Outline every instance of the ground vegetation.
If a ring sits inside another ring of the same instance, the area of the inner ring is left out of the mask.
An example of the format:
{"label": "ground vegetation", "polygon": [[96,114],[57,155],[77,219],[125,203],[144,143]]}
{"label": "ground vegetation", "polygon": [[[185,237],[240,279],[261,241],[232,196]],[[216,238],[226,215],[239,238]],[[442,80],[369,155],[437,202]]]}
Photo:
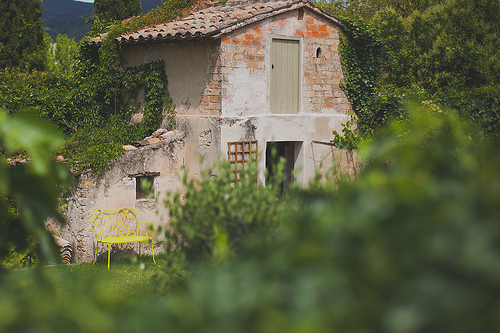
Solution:
{"label": "ground vegetation", "polygon": [[[293,331],[321,332],[342,330],[364,332],[378,331],[395,332],[487,331],[498,328],[497,315],[500,305],[495,296],[498,285],[499,237],[497,225],[499,189],[496,172],[500,158],[496,139],[482,135],[476,128],[460,120],[452,111],[440,112],[428,107],[409,111],[407,118],[389,124],[371,143],[363,146],[359,153],[366,158],[366,166],[356,179],[343,179],[336,183],[319,182],[304,190],[293,189],[284,201],[276,201],[277,206],[293,203],[294,210],[284,209],[277,215],[278,226],[253,229],[241,242],[231,256],[219,256],[216,265],[209,255],[183,266],[169,259],[158,262],[161,267],[153,267],[150,258],[134,263],[116,264],[121,276],[108,273],[105,263],[59,268],[55,271],[41,267],[25,271],[14,271],[2,275],[0,325],[3,330],[46,330],[121,331],[168,330],[172,332],[203,331],[232,332],[241,330],[286,332]],[[180,219],[173,227],[177,230],[187,227],[196,237],[211,236],[222,222],[205,207],[204,228],[193,228],[193,221]],[[199,188],[200,193],[213,196],[219,210],[232,211],[233,203],[209,188],[218,184],[206,181]],[[228,243],[215,232],[214,249]],[[195,208],[174,204],[171,208],[196,212]],[[257,199],[259,191],[256,186],[252,191]],[[153,286],[165,286],[159,292]]]}

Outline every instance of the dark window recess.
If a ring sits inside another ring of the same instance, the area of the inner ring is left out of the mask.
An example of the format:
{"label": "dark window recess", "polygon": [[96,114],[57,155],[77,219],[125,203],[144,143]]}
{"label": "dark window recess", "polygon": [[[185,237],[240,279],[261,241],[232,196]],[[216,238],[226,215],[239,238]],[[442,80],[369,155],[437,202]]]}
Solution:
{"label": "dark window recess", "polygon": [[302,20],[304,15],[304,11],[301,7],[298,11],[298,20]]}
{"label": "dark window recess", "polygon": [[137,176],[136,179],[136,199],[154,199],[155,188],[154,187],[155,180],[155,176],[151,175],[146,175],[148,176]]}
{"label": "dark window recess", "polygon": [[320,58],[321,56],[322,51],[320,47],[318,47],[316,51],[316,58]]}

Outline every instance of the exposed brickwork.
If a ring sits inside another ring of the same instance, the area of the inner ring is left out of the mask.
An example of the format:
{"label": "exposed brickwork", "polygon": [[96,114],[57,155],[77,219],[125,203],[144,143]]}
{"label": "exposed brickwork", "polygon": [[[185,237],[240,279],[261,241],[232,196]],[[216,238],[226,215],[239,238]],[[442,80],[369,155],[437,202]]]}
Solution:
{"label": "exposed brickwork", "polygon": [[[235,82],[229,78],[236,71],[247,73],[249,83],[246,97],[256,103],[246,103],[241,106],[241,110],[236,110],[234,114],[239,115],[245,115],[269,113],[268,96],[262,96],[263,92],[269,95],[270,73],[270,46],[272,37],[294,37],[302,39],[302,53],[301,112],[326,113],[345,113],[350,107],[347,100],[339,87],[342,74],[340,59],[338,54],[339,36],[339,29],[334,23],[307,9],[300,14],[298,10],[289,12],[243,27],[222,38],[218,48],[209,55],[210,59],[209,78],[211,88],[207,89],[202,99],[202,107],[211,114],[220,114],[225,103],[233,108],[236,102],[234,94],[237,89],[242,89],[243,79]],[[250,81],[259,79],[260,89],[252,89]]]}
{"label": "exposed brickwork", "polygon": [[333,109],[340,113],[344,113],[351,108],[344,94],[339,87],[342,76],[342,72],[338,48],[340,35],[339,28],[321,17],[307,10],[302,24],[295,27],[296,34],[304,37],[303,50],[303,90],[302,94],[303,98],[303,107],[307,110],[314,112],[329,112]]}
{"label": "exposed brickwork", "polygon": [[[220,46],[215,43],[209,47],[209,51],[208,55],[209,61],[209,65],[207,74],[208,76],[208,83],[201,96],[200,111],[205,114],[216,115],[220,115],[221,111],[221,102],[222,80],[220,72],[221,68],[221,61]],[[220,43],[224,43],[223,39]]]}

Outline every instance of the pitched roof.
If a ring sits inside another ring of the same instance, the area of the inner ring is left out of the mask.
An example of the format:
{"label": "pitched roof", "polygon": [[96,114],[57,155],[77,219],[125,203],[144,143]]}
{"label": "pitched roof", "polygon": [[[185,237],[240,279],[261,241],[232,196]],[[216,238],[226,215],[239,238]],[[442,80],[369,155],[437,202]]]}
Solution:
{"label": "pitched roof", "polygon": [[[220,2],[215,3],[210,7],[194,12],[176,20],[139,30],[132,33],[118,37],[117,41],[123,44],[152,43],[164,41],[172,41],[192,39],[211,38],[218,38],[237,29],[252,23],[258,21],[289,11],[304,7],[306,7],[324,16],[338,24],[341,24],[334,16],[304,0],[284,0],[280,1],[258,2],[243,1],[239,3],[235,1],[228,1],[224,7]],[[101,37],[96,37],[90,43],[95,45],[100,43]]]}

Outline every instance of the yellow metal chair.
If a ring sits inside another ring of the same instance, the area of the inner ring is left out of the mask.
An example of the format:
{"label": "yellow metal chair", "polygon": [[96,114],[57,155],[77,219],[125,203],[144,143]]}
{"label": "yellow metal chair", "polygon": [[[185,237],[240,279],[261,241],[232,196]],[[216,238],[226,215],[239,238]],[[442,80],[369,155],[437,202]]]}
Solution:
{"label": "yellow metal chair", "polygon": [[95,264],[97,257],[98,243],[108,244],[108,270],[110,265],[110,253],[112,244],[117,244],[138,242],[139,252],[140,257],[140,242],[150,241],[152,250],[153,262],[156,263],[154,258],[153,237],[155,233],[155,225],[151,222],[141,222],[139,213],[135,208],[127,207],[113,210],[103,209],[96,209],[92,215],[92,224],[96,237],[97,242],[96,246],[95,257],[93,264]]}

